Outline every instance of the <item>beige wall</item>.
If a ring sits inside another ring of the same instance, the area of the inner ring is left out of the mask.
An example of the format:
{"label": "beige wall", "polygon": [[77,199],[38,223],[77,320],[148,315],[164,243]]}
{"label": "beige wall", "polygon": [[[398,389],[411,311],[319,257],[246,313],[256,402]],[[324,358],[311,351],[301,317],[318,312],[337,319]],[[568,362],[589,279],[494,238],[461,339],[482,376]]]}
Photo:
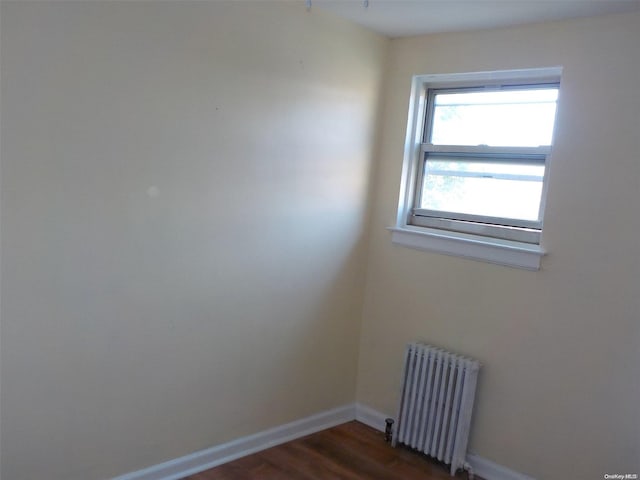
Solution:
{"label": "beige wall", "polygon": [[[640,375],[640,239],[640,15],[632,14],[479,32],[443,34],[394,40],[391,49],[371,236],[358,381],[358,401],[394,415],[397,403],[402,352],[406,341],[421,339],[475,356],[483,362],[477,408],[470,448],[486,458],[541,479],[602,479],[604,473],[640,473]],[[541,271],[531,272],[393,246],[387,228],[395,223],[411,76],[415,74],[464,72],[554,66],[564,66],[555,146],[552,161],[543,244],[550,254],[543,259]]]}
{"label": "beige wall", "polygon": [[2,479],[92,480],[128,472],[355,400],[357,349],[363,292],[365,211],[372,152],[375,112],[387,40],[317,12],[307,13],[302,2],[43,2],[2,2]]}
{"label": "beige wall", "polygon": [[[357,378],[357,400],[394,415],[403,347],[408,340],[423,339],[478,357],[483,363],[471,449],[492,460],[544,480],[602,478],[602,473],[639,472],[640,257],[638,253],[640,172],[640,15],[625,15],[481,32],[433,35],[392,41],[379,139],[374,140],[374,116],[387,40],[295,4],[254,2],[66,3],[2,2],[2,238],[2,479],[92,480],[127,472],[352,401]],[[543,242],[549,251],[540,272],[530,272],[392,246],[386,229],[395,219],[411,75],[417,74],[554,66],[565,67]],[[370,161],[375,145],[379,147],[368,262],[365,257],[366,206]]]}

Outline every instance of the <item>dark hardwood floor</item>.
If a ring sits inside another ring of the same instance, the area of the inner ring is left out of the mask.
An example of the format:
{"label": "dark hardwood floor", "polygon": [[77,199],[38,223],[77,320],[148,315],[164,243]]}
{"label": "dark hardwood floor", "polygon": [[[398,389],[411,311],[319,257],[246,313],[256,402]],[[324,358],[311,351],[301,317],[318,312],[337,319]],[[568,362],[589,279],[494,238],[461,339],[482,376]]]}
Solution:
{"label": "dark hardwood floor", "polygon": [[460,471],[456,477],[449,476],[447,467],[409,450],[402,448],[393,448],[385,442],[383,434],[363,424],[354,421],[289,442],[188,477],[184,480],[245,480],[250,479],[269,480],[436,480],[467,479],[467,474]]}

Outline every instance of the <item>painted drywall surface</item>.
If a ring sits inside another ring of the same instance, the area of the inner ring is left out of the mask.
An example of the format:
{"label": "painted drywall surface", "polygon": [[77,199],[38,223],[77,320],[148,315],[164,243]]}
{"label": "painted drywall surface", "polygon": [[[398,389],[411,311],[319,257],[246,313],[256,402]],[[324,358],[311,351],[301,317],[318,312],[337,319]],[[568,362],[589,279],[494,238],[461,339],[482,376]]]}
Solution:
{"label": "painted drywall surface", "polygon": [[363,288],[365,215],[376,103],[388,40],[317,12],[307,13],[303,4],[276,2],[2,2],[2,434],[2,479],[102,479],[155,464],[354,400]]}
{"label": "painted drywall surface", "polygon": [[[639,205],[640,179],[640,15],[632,14],[480,32],[445,34],[393,40],[390,56],[374,204],[358,381],[358,401],[395,415],[399,393],[402,355],[405,343],[418,338],[477,357],[483,363],[470,448],[486,458],[541,479],[600,479],[606,473],[640,473],[639,375],[640,321],[640,210]],[[393,246],[386,227],[395,224],[411,76],[421,74],[545,67],[564,66],[556,138],[552,162],[543,243],[549,252],[537,273]]]}

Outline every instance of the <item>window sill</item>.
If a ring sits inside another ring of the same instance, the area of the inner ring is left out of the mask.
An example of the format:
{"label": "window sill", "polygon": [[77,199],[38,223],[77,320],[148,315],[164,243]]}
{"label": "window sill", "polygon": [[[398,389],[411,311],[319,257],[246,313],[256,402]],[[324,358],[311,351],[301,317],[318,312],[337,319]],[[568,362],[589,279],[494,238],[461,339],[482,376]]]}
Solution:
{"label": "window sill", "polygon": [[406,247],[451,255],[512,267],[530,270],[539,270],[541,258],[546,252],[538,245],[447,231],[418,227],[388,227],[392,234],[392,243]]}

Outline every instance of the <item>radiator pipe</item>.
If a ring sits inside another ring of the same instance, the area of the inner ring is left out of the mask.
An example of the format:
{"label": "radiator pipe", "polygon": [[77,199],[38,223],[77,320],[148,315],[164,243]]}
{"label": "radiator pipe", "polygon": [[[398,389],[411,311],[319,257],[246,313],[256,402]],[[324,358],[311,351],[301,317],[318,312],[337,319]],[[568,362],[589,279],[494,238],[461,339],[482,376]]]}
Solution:
{"label": "radiator pipe", "polygon": [[394,420],[391,418],[386,418],[385,421],[385,441],[389,443],[393,442],[392,441]]}
{"label": "radiator pipe", "polygon": [[463,465],[463,470],[467,471],[467,474],[468,480],[474,480],[475,477],[473,469],[469,462],[465,462]]}

